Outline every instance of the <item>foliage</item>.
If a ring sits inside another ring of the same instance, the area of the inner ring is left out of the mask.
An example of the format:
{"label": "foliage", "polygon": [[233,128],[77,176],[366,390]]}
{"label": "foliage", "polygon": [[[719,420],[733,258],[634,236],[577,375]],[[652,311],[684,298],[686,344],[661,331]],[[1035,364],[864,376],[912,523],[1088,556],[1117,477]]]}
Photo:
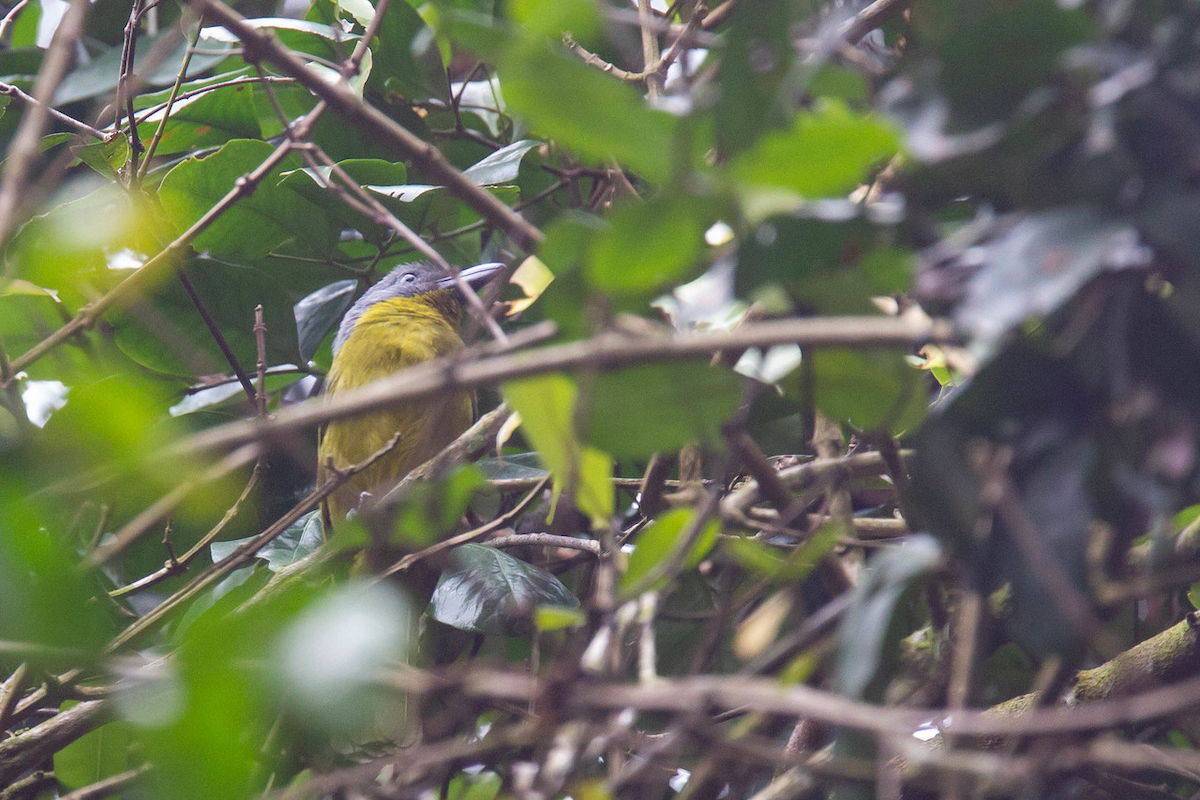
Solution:
{"label": "foliage", "polygon": [[[1195,3],[910,0],[615,4],[590,0],[348,0],[230,7],[212,0],[73,3],[54,25],[49,4],[17,5],[0,26],[0,141],[0,662],[0,798],[51,796],[43,788],[175,799],[264,796],[621,797],[1158,797],[1196,794],[1197,629],[1200,433],[1199,44]],[[481,293],[503,335],[469,304],[464,355],[328,399],[317,397],[339,320],[357,297],[395,265],[435,257],[460,266],[503,260],[513,280]],[[381,493],[325,539],[314,481],[317,430],[324,421],[466,388],[490,415],[418,481]],[[1080,717],[1053,707],[1066,697],[1094,708]]]}

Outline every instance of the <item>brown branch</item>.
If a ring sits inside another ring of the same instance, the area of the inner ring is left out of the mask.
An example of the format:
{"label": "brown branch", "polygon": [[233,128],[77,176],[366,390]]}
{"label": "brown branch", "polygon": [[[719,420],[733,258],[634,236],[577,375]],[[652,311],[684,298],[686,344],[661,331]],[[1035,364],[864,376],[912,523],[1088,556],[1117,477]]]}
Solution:
{"label": "brown branch", "polygon": [[[46,113],[63,124],[73,128],[78,132],[104,142],[108,142],[119,136],[118,132],[105,133],[52,107],[46,106]],[[8,95],[30,105],[39,106],[45,106],[45,104],[14,85],[0,82],[0,94]]]}
{"label": "brown branch", "polygon": [[269,422],[250,420],[227,423],[181,441],[169,449],[169,454],[190,456],[216,449],[235,447],[254,440],[382,409],[398,401],[425,398],[447,392],[524,377],[585,367],[598,370],[608,370],[655,361],[695,360],[721,351],[796,342],[807,347],[904,348],[928,342],[957,341],[959,337],[951,325],[943,321],[916,323],[898,318],[874,317],[832,317],[767,321],[743,327],[738,331],[635,338],[611,332],[571,343],[459,363],[434,362],[412,367],[331,399],[310,401],[282,410]]}
{"label": "brown branch", "polygon": [[217,0],[191,0],[192,5],[204,11],[206,17],[220,24],[240,39],[255,57],[269,62],[307,88],[350,122],[360,125],[377,140],[416,162],[433,178],[446,187],[447,191],[504,231],[521,247],[530,251],[536,250],[544,237],[540,231],[489,192],[473,183],[449,163],[436,147],[422,140],[367,103],[347,85],[330,83],[305,66],[303,61],[286,48],[269,32],[256,30],[248,25],[245,18]]}
{"label": "brown branch", "polygon": [[94,700],[79,703],[28,730],[0,742],[0,785],[7,785],[24,773],[50,757],[58,750],[104,723],[104,716],[107,706],[106,701]]}
{"label": "brown branch", "polygon": [[59,800],[102,800],[115,794],[120,790],[126,788],[136,779],[151,769],[150,764],[145,764],[80,788],[67,794],[59,795]]}

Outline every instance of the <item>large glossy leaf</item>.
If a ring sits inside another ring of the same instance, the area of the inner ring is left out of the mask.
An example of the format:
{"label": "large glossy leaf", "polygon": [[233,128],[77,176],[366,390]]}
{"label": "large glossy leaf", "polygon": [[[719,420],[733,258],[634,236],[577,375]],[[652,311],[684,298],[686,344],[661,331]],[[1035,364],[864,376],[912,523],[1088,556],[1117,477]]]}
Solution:
{"label": "large glossy leaf", "polygon": [[[238,260],[251,260],[262,256],[290,242],[320,251],[328,247],[333,234],[324,213],[317,207],[277,184],[283,168],[277,168],[264,178],[249,197],[241,199],[193,241],[197,250],[208,250],[213,256]],[[179,232],[198,220],[229,192],[240,178],[257,168],[276,148],[266,142],[250,140],[233,140],[206,158],[189,158],[171,170],[164,179],[159,191],[159,199],[170,220]],[[298,158],[289,157],[285,162],[295,165]]]}
{"label": "large glossy leaf", "polygon": [[519,172],[522,160],[527,153],[542,143],[532,140],[522,139],[498,150],[473,165],[464,171],[464,175],[478,185],[495,185],[515,182]]}
{"label": "large glossy leaf", "polygon": [[441,576],[428,607],[429,616],[443,623],[465,631],[512,636],[523,635],[531,631],[533,614],[538,606],[545,605],[578,608],[579,600],[552,574],[506,554],[499,549],[468,543],[451,551],[451,567]]}

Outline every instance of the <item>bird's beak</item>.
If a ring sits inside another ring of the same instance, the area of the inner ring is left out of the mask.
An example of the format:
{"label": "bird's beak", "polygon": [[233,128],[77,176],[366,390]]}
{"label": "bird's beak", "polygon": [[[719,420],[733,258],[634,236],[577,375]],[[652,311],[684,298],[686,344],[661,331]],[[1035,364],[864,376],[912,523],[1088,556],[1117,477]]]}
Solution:
{"label": "bird's beak", "polygon": [[[489,262],[460,270],[459,274],[465,283],[473,289],[478,289],[484,286],[498,273],[505,268],[505,264],[498,262]],[[452,276],[438,280],[438,288],[451,288],[458,285]]]}

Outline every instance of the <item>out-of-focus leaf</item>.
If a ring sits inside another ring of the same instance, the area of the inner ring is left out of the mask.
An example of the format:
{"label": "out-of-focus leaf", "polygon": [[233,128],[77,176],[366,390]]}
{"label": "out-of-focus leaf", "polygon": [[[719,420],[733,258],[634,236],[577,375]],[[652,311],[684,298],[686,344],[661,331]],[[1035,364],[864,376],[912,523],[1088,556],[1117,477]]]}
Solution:
{"label": "out-of-focus leaf", "polygon": [[815,398],[817,407],[830,418],[867,431],[884,427],[894,432],[910,431],[924,416],[928,403],[928,392],[922,381],[920,372],[909,366],[900,352],[884,351],[867,352],[844,350],[820,350],[810,354],[815,377]]}
{"label": "out-of-focus leaf", "polygon": [[1082,42],[1088,37],[1091,26],[1088,14],[1081,7],[1065,5],[1051,0],[1021,0],[1014,2],[987,0],[968,7],[952,3],[939,3],[914,10],[913,20],[918,39],[936,50],[938,79],[960,129],[978,126],[1007,115],[1033,90],[1045,83],[1068,49]]}
{"label": "out-of-focus leaf", "polygon": [[[641,585],[642,581],[661,565],[666,564],[674,555],[681,544],[681,537],[694,521],[695,510],[687,508],[680,508],[665,512],[639,533],[629,558],[628,567],[621,580],[621,587],[624,592]],[[681,562],[681,569],[686,571],[695,568],[715,545],[720,528],[719,520],[708,520]],[[653,590],[669,584],[676,576],[665,574],[643,588]]]}
{"label": "out-of-focus leaf", "polygon": [[690,196],[678,195],[660,197],[647,202],[633,201],[621,206],[611,214],[610,227],[598,233],[592,246],[586,274],[590,283],[608,294],[640,294],[663,288],[666,283],[681,280],[689,271],[699,266],[699,258],[704,245],[704,233],[716,216],[716,209]]}
{"label": "out-of-focus leaf", "polygon": [[[249,197],[242,198],[194,240],[193,245],[197,250],[208,250],[213,256],[241,260],[255,260],[290,241],[319,252],[330,246],[333,233],[323,212],[294,193],[277,185],[282,166],[266,176]],[[164,179],[159,191],[159,198],[168,217],[178,232],[182,232],[205,214],[233,188],[238,180],[258,167],[276,149],[266,142],[253,140],[233,140],[213,154],[201,159],[189,158],[172,169]],[[283,165],[296,165],[298,158],[288,156]]]}
{"label": "out-of-focus leaf", "polygon": [[1150,260],[1150,252],[1140,245],[1134,228],[1096,209],[1080,206],[1039,212],[1008,220],[996,237],[965,255],[971,265],[943,264],[939,270],[969,269],[971,273],[965,296],[955,311],[956,322],[972,335],[977,352],[990,354],[1003,335],[1026,319],[1047,316],[1076,294],[1082,286],[1103,272],[1143,266]]}
{"label": "out-of-focus leaf", "polygon": [[553,575],[496,549],[474,544],[466,544],[453,549],[450,555],[452,567],[442,574],[426,612],[440,622],[466,631],[514,636],[524,635],[531,630],[531,623],[537,607],[546,605],[564,608],[577,608],[580,601]]}
{"label": "out-of-focus leaf", "polygon": [[449,90],[441,55],[431,32],[414,6],[406,2],[388,5],[378,35],[379,46],[374,47],[375,65],[367,85],[380,93],[395,93],[407,99],[437,98],[445,102],[450,101]]}
{"label": "out-of-focus leaf", "polygon": [[834,678],[839,692],[850,698],[870,697],[869,687],[887,656],[888,636],[897,604],[908,589],[937,568],[942,556],[942,550],[933,538],[925,535],[916,535],[906,538],[900,546],[880,552],[870,563],[855,591],[852,603],[844,618],[840,629]]}
{"label": "out-of-focus leaf", "polygon": [[289,704],[307,716],[306,727],[342,733],[361,731],[375,720],[379,712],[399,713],[402,699],[382,690],[378,682],[381,673],[396,663],[405,661],[410,644],[414,613],[409,599],[389,583],[354,584],[340,587],[307,608],[285,630],[275,644],[280,681],[287,692]]}
{"label": "out-of-focus leaf", "polygon": [[791,31],[797,4],[786,0],[765,0],[752,9],[742,9],[735,15],[737,23],[730,26],[723,50],[718,75],[722,99],[715,109],[717,143],[723,156],[728,157],[748,147],[772,124],[779,124],[786,120],[786,98],[781,96],[781,87],[795,57]]}
{"label": "out-of-focus leaf", "polygon": [[[53,758],[55,777],[61,785],[69,789],[77,789],[123,772],[128,768],[130,737],[128,724],[122,721],[115,721],[106,724],[88,733],[54,753]],[[66,701],[60,711],[76,705],[76,701]]]}
{"label": "out-of-focus leaf", "polygon": [[301,358],[306,362],[312,358],[322,340],[338,323],[353,302],[358,283],[354,280],[337,281],[310,294],[294,305],[294,311]]}
{"label": "out-of-focus leaf", "polygon": [[459,523],[476,491],[484,485],[485,480],[482,473],[473,464],[460,466],[443,479],[435,481],[420,481],[411,486],[398,511],[394,527],[394,535],[399,544],[410,547],[424,547],[450,534]]}
{"label": "out-of-focus leaf", "polygon": [[56,292],[63,302],[73,309],[106,291],[119,275],[110,274],[110,266],[122,266],[131,262],[138,264],[161,246],[162,219],[153,206],[142,198],[96,176],[69,185],[69,194],[76,198],[52,208],[47,212],[30,220],[17,234],[8,251],[9,262],[15,266],[15,276]]}
{"label": "out-of-focus leaf", "polygon": [[899,136],[892,127],[879,119],[851,112],[843,103],[830,100],[820,103],[814,111],[798,114],[789,130],[768,133],[751,149],[736,158],[730,169],[737,180],[749,186],[778,187],[808,198],[832,196],[848,192],[866,177],[868,167],[896,155],[900,146]]}
{"label": "out-of-focus leaf", "polygon": [[525,295],[523,299],[511,301],[508,314],[512,316],[524,311],[537,300],[554,279],[554,275],[538,257],[529,255],[513,273],[509,282],[519,287]]}
{"label": "out-of-focus leaf", "polygon": [[720,429],[735,410],[740,395],[739,378],[725,369],[702,364],[690,363],[637,367],[597,375],[594,380],[586,433],[587,441],[618,458],[643,457],[655,452],[669,452],[691,442],[713,443],[720,440]]}
{"label": "out-of-focus leaf", "polygon": [[536,130],[589,157],[598,159],[615,158],[651,181],[662,182],[670,175],[677,120],[666,113],[647,108],[635,90],[575,60],[564,57],[540,45],[530,44],[507,52],[499,67],[505,98],[511,107],[530,119]]}

